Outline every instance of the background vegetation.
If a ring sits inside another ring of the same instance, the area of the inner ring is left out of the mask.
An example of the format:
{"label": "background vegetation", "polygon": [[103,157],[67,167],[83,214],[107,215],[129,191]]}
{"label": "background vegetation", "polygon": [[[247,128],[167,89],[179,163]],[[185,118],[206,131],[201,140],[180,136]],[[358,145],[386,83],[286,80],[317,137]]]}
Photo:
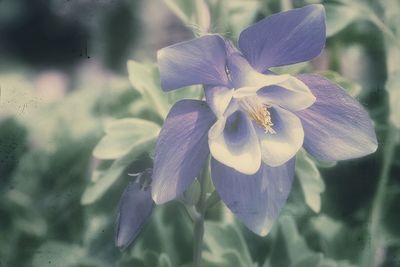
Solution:
{"label": "background vegetation", "polygon": [[[151,166],[156,135],[170,107],[178,98],[200,98],[201,88],[165,94],[160,91],[155,60],[156,50],[202,33],[206,9],[199,1],[177,0],[0,0],[0,267],[47,266],[74,267],[130,266],[161,267],[190,266],[192,254],[192,224],[178,201],[157,207],[135,243],[122,252],[114,246],[114,228],[119,198],[130,180],[128,173],[140,172]],[[293,73],[318,72],[341,84],[364,105],[374,120],[379,142],[378,152],[370,156],[350,161],[325,163],[316,162],[302,151],[298,158],[295,183],[287,204],[271,233],[265,238],[258,237],[238,223],[222,204],[216,205],[207,215],[204,255],[206,267],[218,266],[303,267],[400,266],[400,152],[399,147],[400,105],[400,2],[396,0],[328,0],[322,2],[326,8],[328,36],[325,51],[312,62],[275,70]],[[211,30],[236,40],[240,31],[252,23],[272,13],[317,2],[312,0],[208,0],[211,17]],[[156,126],[151,129],[137,127],[132,117],[152,121]],[[180,200],[190,204],[190,193]]]}

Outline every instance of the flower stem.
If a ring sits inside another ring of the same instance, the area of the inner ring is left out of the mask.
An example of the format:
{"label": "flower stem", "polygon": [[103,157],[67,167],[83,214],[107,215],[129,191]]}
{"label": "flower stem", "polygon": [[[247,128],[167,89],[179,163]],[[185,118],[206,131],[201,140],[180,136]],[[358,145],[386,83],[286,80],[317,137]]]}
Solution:
{"label": "flower stem", "polygon": [[381,232],[380,228],[382,216],[382,212],[383,206],[387,191],[387,184],[389,180],[390,171],[394,156],[398,135],[398,130],[394,126],[390,126],[388,131],[388,135],[386,141],[383,153],[383,165],[380,173],[377,191],[373,201],[371,213],[369,229],[370,237],[370,241],[364,251],[364,258],[363,266],[375,266],[379,265],[379,260],[377,257],[379,253],[379,245],[381,241]]}
{"label": "flower stem", "polygon": [[194,230],[194,245],[193,250],[194,248],[193,261],[193,266],[196,267],[201,267],[202,265],[202,247],[204,232],[204,218],[202,215],[200,218],[196,220]]}
{"label": "flower stem", "polygon": [[196,207],[199,216],[196,219],[194,223],[194,235],[193,258],[193,267],[202,267],[202,250],[204,231],[204,219],[205,213],[207,209],[206,200],[207,187],[207,183],[209,171],[208,169],[209,165],[208,160],[204,167],[202,174],[199,181],[201,186],[200,197]]}

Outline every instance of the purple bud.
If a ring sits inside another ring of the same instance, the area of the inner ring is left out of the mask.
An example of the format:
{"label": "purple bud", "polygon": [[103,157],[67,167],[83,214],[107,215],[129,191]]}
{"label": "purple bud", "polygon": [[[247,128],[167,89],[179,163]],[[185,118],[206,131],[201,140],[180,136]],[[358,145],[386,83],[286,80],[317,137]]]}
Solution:
{"label": "purple bud", "polygon": [[145,178],[151,176],[151,171],[147,170],[137,175],[136,179],[131,181],[123,193],[120,200],[118,214],[116,222],[116,226],[115,243],[118,248],[124,249],[132,243],[138,235],[152,212],[154,205],[151,195],[150,185],[147,183],[148,179]]}

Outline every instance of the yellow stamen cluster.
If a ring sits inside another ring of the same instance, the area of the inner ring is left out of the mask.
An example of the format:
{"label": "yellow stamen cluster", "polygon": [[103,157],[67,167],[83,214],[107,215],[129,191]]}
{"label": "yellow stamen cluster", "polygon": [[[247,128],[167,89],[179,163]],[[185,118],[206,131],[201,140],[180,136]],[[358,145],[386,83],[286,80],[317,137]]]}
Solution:
{"label": "yellow stamen cluster", "polygon": [[268,109],[270,108],[270,106],[260,103],[257,101],[252,101],[248,99],[242,101],[242,105],[245,109],[250,118],[254,121],[260,126],[264,129],[265,133],[275,134],[277,132],[271,127],[274,125],[272,121],[271,114]]}

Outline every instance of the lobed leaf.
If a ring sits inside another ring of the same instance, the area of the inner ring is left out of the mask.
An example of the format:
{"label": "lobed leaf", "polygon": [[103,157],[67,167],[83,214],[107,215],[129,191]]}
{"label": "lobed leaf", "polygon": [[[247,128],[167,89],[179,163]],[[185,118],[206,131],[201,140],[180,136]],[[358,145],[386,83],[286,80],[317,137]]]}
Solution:
{"label": "lobed leaf", "polygon": [[327,37],[330,37],[336,34],[345,28],[358,19],[363,17],[361,13],[358,8],[353,8],[349,6],[338,3],[329,3],[324,5],[326,13],[327,33]]}
{"label": "lobed leaf", "polygon": [[120,158],[115,160],[112,164],[108,170],[104,171],[102,175],[97,173],[96,181],[90,184],[85,190],[81,198],[81,204],[86,205],[91,204],[99,199],[108,189],[121,175],[134,160],[154,146],[157,135],[150,136],[140,138],[130,147],[130,151]]}
{"label": "lobed leaf", "polygon": [[[242,234],[233,224],[223,225],[212,222],[206,222],[205,227],[205,235],[204,240],[209,252],[204,253],[205,262],[206,262],[205,266],[233,266],[236,262],[241,264],[237,266],[249,267],[254,265]],[[221,265],[215,265],[217,264],[223,264]]]}
{"label": "lobed leaf", "polygon": [[125,155],[144,140],[153,137],[155,138],[158,135],[160,128],[157,124],[149,121],[135,118],[126,118],[124,119],[114,121],[108,124],[105,129],[106,134],[96,146],[93,152],[93,156],[99,159],[116,159]]}
{"label": "lobed leaf", "polygon": [[319,212],[321,207],[321,202],[320,195],[325,189],[325,184],[315,163],[306,153],[303,149],[296,155],[296,174],[299,179],[304,195],[307,205],[315,212]]}

